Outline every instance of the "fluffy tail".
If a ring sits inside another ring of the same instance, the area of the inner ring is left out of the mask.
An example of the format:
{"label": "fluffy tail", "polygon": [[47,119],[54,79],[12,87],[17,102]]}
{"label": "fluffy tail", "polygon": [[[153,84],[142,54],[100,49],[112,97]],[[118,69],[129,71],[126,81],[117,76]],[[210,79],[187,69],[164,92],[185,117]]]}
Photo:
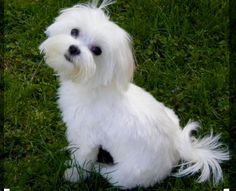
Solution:
{"label": "fluffy tail", "polygon": [[227,149],[222,147],[223,146],[219,141],[220,135],[214,136],[212,132],[209,136],[204,137],[201,139],[196,139],[195,137],[191,136],[191,132],[199,127],[199,124],[196,122],[189,122],[183,130],[182,130],[180,138],[180,145],[178,149],[181,157],[185,162],[182,163],[178,172],[173,176],[182,176],[191,175],[197,172],[201,171],[201,175],[199,177],[197,181],[199,182],[203,182],[209,179],[211,174],[213,175],[213,185],[216,186],[223,178],[222,171],[220,165],[221,161],[229,160],[229,153]]}

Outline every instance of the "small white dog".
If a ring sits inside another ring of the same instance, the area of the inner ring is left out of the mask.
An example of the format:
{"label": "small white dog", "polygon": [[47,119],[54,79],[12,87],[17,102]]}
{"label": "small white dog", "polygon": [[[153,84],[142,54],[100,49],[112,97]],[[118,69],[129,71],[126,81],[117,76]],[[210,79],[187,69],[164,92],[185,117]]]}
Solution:
{"label": "small white dog", "polygon": [[[191,136],[191,131],[196,130],[199,124],[195,122],[190,122],[182,129],[179,123],[179,119],[173,111],[154,99],[150,94],[130,82],[132,78],[134,67],[134,59],[132,51],[131,39],[127,32],[111,21],[105,11],[106,7],[115,2],[111,0],[104,0],[99,4],[99,0],[94,0],[87,4],[80,4],[62,11],[53,24],[48,27],[46,31],[48,38],[41,44],[40,49],[45,55],[45,62],[55,70],[60,79],[59,98],[59,106],[62,112],[63,119],[67,126],[66,136],[71,150],[72,167],[67,169],[65,173],[65,179],[75,182],[80,180],[80,173],[77,172],[76,165],[84,168],[87,173],[94,167],[112,184],[124,188],[132,188],[138,186],[149,187],[169,176],[172,170],[182,160],[179,171],[174,175],[178,176],[191,175],[197,172],[201,171],[198,182],[206,181],[213,174],[213,182],[216,186],[222,178],[222,171],[219,163],[230,158],[227,149],[222,149],[222,144],[218,142],[219,136],[210,135],[201,139],[197,139]],[[98,152],[101,147],[110,153],[115,163],[99,165],[97,158]]]}

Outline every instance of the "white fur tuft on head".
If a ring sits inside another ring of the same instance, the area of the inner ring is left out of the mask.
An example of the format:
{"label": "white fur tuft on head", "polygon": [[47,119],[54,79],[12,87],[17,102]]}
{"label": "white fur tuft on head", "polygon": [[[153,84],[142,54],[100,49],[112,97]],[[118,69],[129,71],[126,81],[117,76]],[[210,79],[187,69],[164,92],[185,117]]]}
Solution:
{"label": "white fur tuft on head", "polygon": [[[101,0],[92,0],[91,3],[92,7],[96,7],[100,9],[106,9],[106,7],[112,4],[116,3],[116,0],[104,0],[100,3],[100,1]],[[99,2],[100,4],[99,6]]]}
{"label": "white fur tuft on head", "polygon": [[87,6],[85,7],[95,8],[102,9],[107,11],[107,9],[106,9],[108,6],[113,4],[116,3],[116,0],[102,0],[104,1],[98,0],[92,0],[89,2],[84,4],[80,4],[73,6],[76,7]]}

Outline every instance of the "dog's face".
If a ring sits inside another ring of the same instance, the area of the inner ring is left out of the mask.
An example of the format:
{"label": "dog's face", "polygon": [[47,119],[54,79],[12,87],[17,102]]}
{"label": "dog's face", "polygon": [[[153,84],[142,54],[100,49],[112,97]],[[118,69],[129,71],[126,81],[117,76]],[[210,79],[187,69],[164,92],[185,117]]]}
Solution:
{"label": "dog's face", "polygon": [[97,8],[90,5],[76,5],[78,6],[63,10],[60,15],[56,18],[54,23],[47,28],[46,33],[48,37],[40,46],[40,50],[45,54],[45,60],[48,65],[53,68],[60,77],[65,80],[71,80],[95,87],[101,86],[114,85],[122,89],[126,89],[132,77],[134,66],[134,62],[129,35],[117,25],[111,21],[101,8]]}

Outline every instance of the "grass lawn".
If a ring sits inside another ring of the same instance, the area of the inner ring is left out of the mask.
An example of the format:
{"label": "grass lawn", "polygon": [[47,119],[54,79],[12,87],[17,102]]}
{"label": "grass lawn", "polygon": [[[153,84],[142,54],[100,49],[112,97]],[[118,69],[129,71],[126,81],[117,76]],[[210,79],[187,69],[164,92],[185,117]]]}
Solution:
{"label": "grass lawn", "polygon": [[[134,48],[137,59],[136,71],[134,77],[134,82],[153,94],[156,98],[175,110],[181,120],[181,126],[185,125],[190,118],[201,122],[202,128],[197,135],[204,135],[209,133],[212,128],[215,133],[221,133],[223,142],[229,144],[229,104],[228,99],[229,95],[228,84],[229,75],[228,28],[228,0],[199,0],[195,1],[185,0],[118,0],[118,2],[109,8],[112,19],[131,34],[134,40]],[[39,44],[45,39],[44,30],[53,20],[61,8],[68,7],[78,3],[78,0],[11,0],[4,2],[5,10],[5,31],[4,86],[5,92],[4,99],[5,103],[4,112],[4,134],[5,138],[4,149],[4,160],[5,174],[4,185],[13,191],[40,190],[79,190],[83,191],[116,190],[97,174],[93,174],[91,178],[76,184],[67,183],[63,178],[65,168],[64,163],[68,158],[68,154],[61,149],[67,145],[64,134],[65,127],[60,117],[60,113],[56,104],[57,97],[56,92],[58,84],[52,70],[46,66],[38,49]],[[217,188],[213,188],[212,183],[208,182],[201,184],[195,182],[198,176],[179,178],[170,177],[160,184],[147,190],[173,191],[186,190],[204,191],[217,190],[221,191],[229,186],[229,178],[232,171],[227,163],[222,165],[224,173],[224,180]],[[145,190],[140,187],[135,190]]]}

